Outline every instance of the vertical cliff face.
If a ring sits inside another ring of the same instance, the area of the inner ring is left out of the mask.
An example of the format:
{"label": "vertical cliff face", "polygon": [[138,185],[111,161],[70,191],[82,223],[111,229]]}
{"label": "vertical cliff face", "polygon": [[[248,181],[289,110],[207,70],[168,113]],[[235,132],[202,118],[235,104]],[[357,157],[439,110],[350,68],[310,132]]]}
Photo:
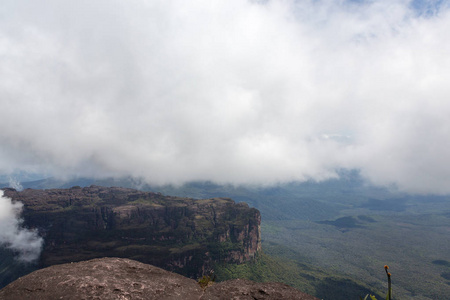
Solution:
{"label": "vertical cliff face", "polygon": [[220,198],[197,200],[193,199],[164,196],[160,194],[121,188],[109,188],[93,186],[85,188],[75,187],[69,189],[37,190],[28,189],[20,192],[10,189],[5,189],[5,195],[24,204],[24,224],[30,228],[37,228],[46,241],[40,260],[41,267],[57,264],[108,256],[128,258],[151,264],[192,277],[197,277],[210,270],[213,263],[220,261],[240,263],[253,259],[261,248],[260,231],[260,212],[244,203],[235,203],[232,199]]}

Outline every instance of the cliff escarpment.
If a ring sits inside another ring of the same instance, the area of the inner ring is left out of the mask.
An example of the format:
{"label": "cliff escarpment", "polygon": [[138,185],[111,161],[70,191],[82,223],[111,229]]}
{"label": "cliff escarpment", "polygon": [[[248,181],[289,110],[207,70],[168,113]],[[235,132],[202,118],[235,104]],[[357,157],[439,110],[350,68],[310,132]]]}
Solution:
{"label": "cliff escarpment", "polygon": [[64,263],[81,261],[105,256],[128,258],[153,265],[191,277],[198,277],[209,271],[215,262],[241,263],[253,259],[261,249],[260,228],[260,212],[244,203],[237,203],[227,198],[219,198],[198,200],[194,199],[165,196],[160,194],[116,187],[111,188],[92,186],[87,188],[74,187],[67,189],[33,190],[29,189],[19,192],[12,189],[5,189],[5,195],[24,204],[23,218],[25,227],[37,229],[45,242],[39,263],[40,267]]}

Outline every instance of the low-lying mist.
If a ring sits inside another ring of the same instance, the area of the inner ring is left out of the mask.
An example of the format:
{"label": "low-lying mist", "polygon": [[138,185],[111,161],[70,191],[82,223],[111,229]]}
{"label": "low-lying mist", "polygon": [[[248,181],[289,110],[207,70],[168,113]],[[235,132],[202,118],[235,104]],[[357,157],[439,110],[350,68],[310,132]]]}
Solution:
{"label": "low-lying mist", "polygon": [[42,237],[39,236],[37,231],[28,229],[22,226],[23,220],[20,216],[24,205],[20,202],[16,201],[4,196],[4,191],[0,190],[0,246],[5,247],[13,251],[17,254],[16,258],[20,261],[25,262],[33,262],[39,258],[42,249],[43,241]]}

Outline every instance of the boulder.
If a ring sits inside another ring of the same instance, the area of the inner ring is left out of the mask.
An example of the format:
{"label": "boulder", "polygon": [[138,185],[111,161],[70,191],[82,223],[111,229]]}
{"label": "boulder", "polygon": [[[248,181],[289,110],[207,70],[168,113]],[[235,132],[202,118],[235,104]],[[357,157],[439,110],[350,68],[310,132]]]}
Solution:
{"label": "boulder", "polygon": [[219,299],[252,300],[256,299],[273,300],[278,299],[319,300],[315,297],[302,293],[296,289],[280,283],[258,283],[247,280],[232,280],[214,284],[203,290],[196,281],[151,265],[141,263],[133,260],[120,258],[101,258],[81,262],[56,265],[35,271],[11,283],[0,291],[0,299],[7,300],[25,300],[64,299],[68,300],[95,299],[151,299],[214,300]]}

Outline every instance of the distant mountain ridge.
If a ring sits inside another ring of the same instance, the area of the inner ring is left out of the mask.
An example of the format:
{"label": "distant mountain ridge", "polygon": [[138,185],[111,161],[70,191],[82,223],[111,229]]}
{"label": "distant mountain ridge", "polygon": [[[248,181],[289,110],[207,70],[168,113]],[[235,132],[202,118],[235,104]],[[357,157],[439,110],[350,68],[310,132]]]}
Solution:
{"label": "distant mountain ridge", "polygon": [[[136,189],[143,191],[160,192],[167,195],[200,199],[223,197],[231,198],[237,202],[245,202],[261,211],[264,220],[297,219],[311,219],[317,221],[338,217],[340,210],[347,208],[348,204],[335,201],[336,191],[349,197],[350,201],[355,199],[354,192],[365,193],[370,190],[371,195],[388,195],[383,189],[367,186],[357,171],[339,171],[340,177],[322,182],[307,181],[286,183],[273,186],[261,186],[222,184],[206,181],[188,182],[182,185],[151,185],[140,179],[131,177],[115,178],[87,178],[83,177],[66,179],[51,178],[19,182],[23,188],[42,189],[69,188],[73,186],[79,186],[83,187],[94,185],[107,187],[114,186]],[[12,187],[10,183],[0,183],[0,188]],[[320,197],[311,197],[311,194],[320,194]]]}

